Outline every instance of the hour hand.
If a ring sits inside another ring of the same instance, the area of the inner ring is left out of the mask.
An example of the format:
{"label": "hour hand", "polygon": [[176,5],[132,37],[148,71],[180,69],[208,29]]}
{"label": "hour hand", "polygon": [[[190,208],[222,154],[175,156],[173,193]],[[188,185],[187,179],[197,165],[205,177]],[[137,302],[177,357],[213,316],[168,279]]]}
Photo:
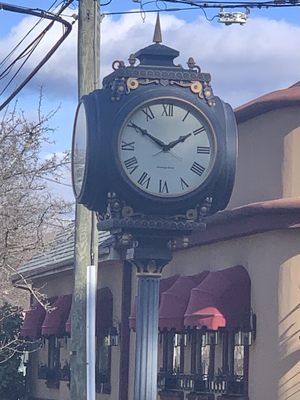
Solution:
{"label": "hour hand", "polygon": [[128,124],[128,127],[130,127],[134,129],[138,132],[142,133],[142,135],[144,135],[148,137],[157,144],[161,147],[164,148],[166,147],[166,144],[164,142],[157,138],[151,135],[146,129],[142,128],[134,123],[135,122],[130,121]]}
{"label": "hour hand", "polygon": [[179,143],[183,143],[188,137],[192,135],[193,134],[189,133],[188,134],[181,136],[177,139],[173,141],[172,141],[165,146],[167,151],[168,150],[169,150],[176,146]]}

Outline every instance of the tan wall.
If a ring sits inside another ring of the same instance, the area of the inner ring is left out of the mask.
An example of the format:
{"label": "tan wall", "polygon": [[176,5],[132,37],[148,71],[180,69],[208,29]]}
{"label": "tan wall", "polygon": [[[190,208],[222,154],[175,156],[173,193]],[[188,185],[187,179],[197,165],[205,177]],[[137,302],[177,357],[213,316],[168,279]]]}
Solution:
{"label": "tan wall", "polygon": [[[164,270],[163,278],[178,273],[185,275],[190,275],[205,270],[215,270],[242,264],[248,271],[251,279],[251,294],[253,311],[257,314],[257,340],[250,349],[249,395],[251,400],[298,400],[300,392],[300,291],[300,231],[296,230],[271,232],[205,246],[175,253],[173,261]],[[134,372],[131,368],[130,385],[133,385]],[[132,332],[132,337],[136,336]]]}
{"label": "tan wall", "polygon": [[[39,364],[47,364],[48,348],[48,342],[46,339],[45,342],[40,350],[31,356],[32,366],[31,392],[34,397],[43,399],[60,400],[70,400],[70,390],[68,387],[67,382],[61,381],[59,389],[50,389],[45,385],[45,381],[37,379],[37,373]],[[111,289],[113,296],[113,321],[116,325],[120,323],[121,319],[121,304],[122,282],[122,264],[116,262],[103,265],[101,263],[98,275],[98,288],[107,286]],[[71,293],[73,286],[73,274],[70,272],[51,276],[35,281],[35,287],[40,287],[42,292],[49,297]],[[101,394],[97,394],[97,400],[118,399],[119,391],[119,371],[120,347],[112,347],[112,356],[111,395]],[[66,359],[69,360],[69,354],[71,350],[71,340],[68,338],[66,342],[63,338],[61,342],[60,360],[62,367]]]}
{"label": "tan wall", "polygon": [[[31,383],[31,394],[35,397],[44,399],[59,400],[63,399],[68,400],[70,399],[70,391],[67,385],[67,382],[61,381],[59,389],[51,389],[47,387],[44,380],[38,379],[38,368],[40,364],[47,365],[48,359],[48,341],[45,340],[41,349],[37,352],[31,355],[31,372],[32,376]],[[35,288],[39,288],[40,291],[48,297],[58,296],[60,295],[73,293],[73,276],[71,272],[63,273],[36,280],[34,284]],[[69,338],[66,344],[63,340],[63,346],[60,351],[60,356],[61,364],[63,365],[65,360],[69,359],[70,345],[70,340]]]}
{"label": "tan wall", "polygon": [[236,177],[233,194],[228,207],[228,209],[253,202],[275,199],[283,197],[287,197],[300,196],[300,116],[299,107],[291,107],[272,111],[247,121],[239,125],[239,150]]}
{"label": "tan wall", "polygon": [[[216,270],[239,264],[243,265],[248,271],[252,281],[252,307],[257,316],[257,339],[250,351],[250,363],[249,392],[251,400],[298,400],[300,391],[300,342],[299,338],[300,326],[300,231],[295,229],[282,231],[271,232],[190,249],[176,252],[173,260],[164,270],[164,277],[178,273],[186,275],[193,274],[203,270]],[[121,320],[121,286],[122,278],[121,265],[117,263],[112,263],[100,269],[98,287],[109,286],[113,292],[114,300],[114,319],[116,323]],[[60,382],[60,390],[48,389],[43,381],[34,379],[33,386],[33,394],[38,397],[56,400],[70,400],[69,390],[66,382]],[[97,399],[118,400],[119,364],[119,347],[114,347],[112,358],[112,392],[110,396],[98,394]],[[47,292],[49,296],[69,292],[71,277],[64,274],[61,278],[58,274],[57,279],[47,279]],[[134,333],[131,337],[132,350],[130,356],[130,376],[129,399],[133,399],[134,357]],[[33,356],[36,371],[39,363],[47,360],[47,346]],[[70,343],[70,340],[61,350],[61,360],[68,355]],[[136,291],[136,279],[133,273],[133,297]]]}

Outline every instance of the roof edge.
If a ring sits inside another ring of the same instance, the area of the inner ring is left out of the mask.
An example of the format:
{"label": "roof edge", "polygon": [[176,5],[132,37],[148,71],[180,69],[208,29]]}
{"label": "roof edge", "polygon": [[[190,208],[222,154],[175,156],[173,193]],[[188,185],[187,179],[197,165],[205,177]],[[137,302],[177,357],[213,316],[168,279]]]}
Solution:
{"label": "roof edge", "polygon": [[190,246],[196,246],[210,244],[222,241],[243,237],[275,230],[290,229],[300,228],[300,197],[294,198],[286,198],[253,203],[230,210],[222,211],[206,219],[207,227],[206,231],[193,234],[190,239]]}
{"label": "roof edge", "polygon": [[290,87],[280,90],[274,91],[250,101],[241,106],[237,107],[234,111],[238,123],[242,123],[248,120],[273,110],[300,105],[300,83],[298,82]]}
{"label": "roof edge", "polygon": [[[264,201],[253,203],[235,208],[231,210],[225,210],[206,218],[207,229],[203,232],[198,232],[191,235],[189,247],[192,247],[211,244],[232,239],[249,236],[270,231],[288,229],[300,229],[300,197],[284,198]],[[60,263],[52,264],[47,264],[42,267],[16,273],[12,276],[12,282],[15,283],[23,278],[22,276],[27,279],[37,278],[38,277],[68,271],[73,269],[73,258]],[[178,250],[183,248],[178,245]]]}

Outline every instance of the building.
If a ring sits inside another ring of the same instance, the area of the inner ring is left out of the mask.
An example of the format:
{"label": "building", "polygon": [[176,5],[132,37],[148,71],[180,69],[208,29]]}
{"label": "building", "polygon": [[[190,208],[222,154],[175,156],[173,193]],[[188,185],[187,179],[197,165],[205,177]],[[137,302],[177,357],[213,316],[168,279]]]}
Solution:
{"label": "building", "polygon": [[[184,399],[195,400],[297,400],[300,393],[300,193],[300,82],[291,87],[271,93],[254,100],[235,110],[239,128],[239,154],[234,192],[227,209],[209,218],[206,231],[192,236],[188,248],[177,246],[171,263],[164,268],[160,291],[158,400]],[[35,257],[20,269],[21,274],[32,280],[34,287],[42,287],[55,310],[48,314],[33,302],[26,316],[22,332],[22,336],[41,340],[41,348],[30,355],[28,370],[30,393],[32,400],[70,400],[69,381],[70,311],[73,277],[73,237],[71,233],[58,238],[49,250]],[[100,248],[97,305],[97,400],[131,400],[133,395],[135,332],[135,309],[134,302],[137,282],[134,269],[125,261],[121,261],[110,237],[99,235]]]}

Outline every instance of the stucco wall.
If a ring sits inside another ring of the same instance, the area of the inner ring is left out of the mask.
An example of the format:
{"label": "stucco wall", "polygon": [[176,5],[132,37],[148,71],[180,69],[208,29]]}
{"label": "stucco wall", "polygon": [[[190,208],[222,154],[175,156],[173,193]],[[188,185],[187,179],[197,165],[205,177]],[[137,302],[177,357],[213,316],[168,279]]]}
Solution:
{"label": "stucco wall", "polygon": [[[242,265],[247,269],[251,279],[251,298],[253,310],[257,317],[257,338],[250,351],[249,395],[251,400],[298,400],[300,395],[300,342],[299,338],[300,326],[300,230],[285,230],[265,233],[191,249],[174,253],[173,261],[164,269],[163,278],[177,273],[184,275],[191,275],[204,270],[212,271],[236,265]],[[130,368],[130,386],[133,385],[134,371]],[[129,393],[132,399],[132,389]],[[132,332],[132,338],[136,335]]]}
{"label": "stucco wall", "polygon": [[[177,273],[187,275],[194,274],[203,270],[215,270],[233,266],[238,264],[242,265],[248,270],[251,280],[251,294],[253,311],[257,314],[257,338],[250,351],[249,395],[251,400],[298,400],[300,393],[300,336],[300,231],[296,229],[291,229],[264,233],[175,252],[173,260],[164,270],[163,278]],[[121,304],[122,270],[120,263],[108,263],[100,269],[98,287],[110,286],[114,299],[114,320],[117,324],[121,319]],[[66,382],[60,382],[60,389],[48,389],[43,380],[34,379],[32,383],[32,393],[37,397],[56,400],[60,399],[66,400],[70,399],[70,393]],[[49,278],[44,289],[49,296],[65,293],[69,293],[72,285],[72,279],[70,274],[58,274],[55,279]],[[97,394],[97,399],[119,400],[118,394],[120,347],[114,347],[112,357],[112,392],[110,396],[101,394]],[[129,400],[133,398],[134,362],[134,346],[135,334],[131,333],[131,339]],[[32,360],[37,371],[38,362],[46,362],[47,350],[46,346],[34,355]],[[61,348],[61,360],[70,352],[70,340]],[[132,297],[136,292],[136,279],[133,273],[133,285]],[[38,287],[42,282],[35,282]]]}
{"label": "stucco wall", "polygon": [[[38,379],[38,368],[40,364],[47,365],[48,359],[48,341],[45,340],[40,350],[31,355],[31,386],[30,391],[33,397],[44,399],[59,400],[63,399],[70,400],[70,391],[65,381],[61,381],[60,384],[59,389],[48,388],[43,380]],[[65,273],[57,274],[36,280],[33,285],[49,298],[55,296],[72,293],[73,287],[73,277],[71,272],[63,272]],[[70,345],[70,338],[66,342],[62,339],[62,346],[60,350],[60,359],[63,366],[65,359],[69,359]]]}
{"label": "stucco wall", "polygon": [[[31,370],[32,378],[30,383],[32,396],[36,398],[56,400],[70,400],[70,390],[66,382],[60,381],[59,389],[47,388],[44,380],[37,379],[37,373],[39,364],[47,364],[48,348],[48,342],[46,339],[41,349],[37,352],[31,355]],[[104,287],[108,286],[112,292],[113,296],[113,321],[117,326],[121,320],[121,305],[122,283],[122,264],[117,262],[100,264],[98,275],[98,288]],[[72,272],[55,275],[40,279],[35,281],[35,287],[42,288],[42,292],[49,297],[72,293],[73,283],[73,277]],[[112,347],[111,360],[112,365],[111,384],[111,395],[97,393],[97,400],[118,399],[119,391],[119,371],[120,347]],[[69,360],[69,354],[71,350],[71,340],[68,338],[67,340],[61,339],[60,360],[62,367],[65,360]]]}
{"label": "stucco wall", "polygon": [[272,111],[247,121],[239,125],[239,131],[238,158],[235,185],[228,209],[254,202],[275,199],[285,197],[289,197],[300,196],[300,159],[299,155],[300,147],[300,116],[299,107],[291,107]]}

